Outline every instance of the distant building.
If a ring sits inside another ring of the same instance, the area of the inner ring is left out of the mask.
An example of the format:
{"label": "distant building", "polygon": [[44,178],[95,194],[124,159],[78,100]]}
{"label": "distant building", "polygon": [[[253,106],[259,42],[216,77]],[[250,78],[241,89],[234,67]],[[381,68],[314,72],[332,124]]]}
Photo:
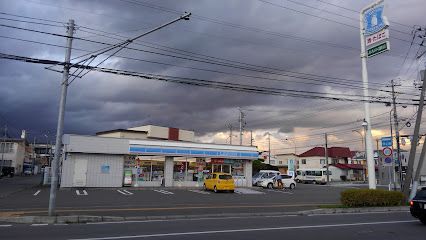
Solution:
{"label": "distant building", "polygon": [[[365,165],[359,162],[355,162],[352,160],[353,154],[348,147],[329,147],[328,150],[328,159],[329,169],[331,172],[331,177],[333,181],[358,180],[356,181],[365,180],[365,175],[366,169]],[[321,147],[315,147],[299,155],[298,168],[301,169],[322,169],[326,167],[325,148]]]}
{"label": "distant building", "polygon": [[[277,161],[275,165],[276,166],[278,167],[280,172],[284,174],[289,174],[289,171],[294,171],[298,168],[299,156],[293,153],[289,153],[287,154],[277,154],[276,157]],[[290,161],[293,160],[293,166],[289,165],[289,161]]]}
{"label": "distant building", "polygon": [[25,139],[15,138],[4,138],[0,140],[0,167],[14,167],[16,175],[22,174],[24,168],[24,164],[31,164],[32,161],[30,157],[31,155],[31,150],[28,143]]}

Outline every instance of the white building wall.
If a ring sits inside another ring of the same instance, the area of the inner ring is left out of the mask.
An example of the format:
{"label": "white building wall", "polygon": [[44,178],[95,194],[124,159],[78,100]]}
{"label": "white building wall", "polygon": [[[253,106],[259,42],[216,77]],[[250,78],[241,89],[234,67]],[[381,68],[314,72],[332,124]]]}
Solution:
{"label": "white building wall", "polygon": [[[301,157],[299,158],[298,167],[300,169],[317,169],[325,167],[325,164],[321,164],[321,160],[322,158],[325,162],[325,157]],[[302,164],[304,158],[305,160],[306,158],[306,164]]]}
{"label": "white building wall", "polygon": [[[75,161],[79,159],[87,159],[87,164],[86,187],[122,187],[123,179],[123,169],[124,157],[123,155],[91,154],[86,154],[72,153],[63,162],[61,183],[61,187],[73,187],[74,173],[74,169]],[[101,170],[103,165],[109,166],[109,171],[103,174]]]}
{"label": "white building wall", "polygon": [[248,160],[245,160],[244,163],[244,175],[246,187],[252,187],[252,161]]}

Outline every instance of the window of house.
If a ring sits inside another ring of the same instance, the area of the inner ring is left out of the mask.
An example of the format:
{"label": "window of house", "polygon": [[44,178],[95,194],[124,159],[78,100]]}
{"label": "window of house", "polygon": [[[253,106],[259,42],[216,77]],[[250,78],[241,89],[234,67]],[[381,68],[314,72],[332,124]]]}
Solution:
{"label": "window of house", "polygon": [[320,159],[320,164],[325,164],[325,159]]}
{"label": "window of house", "polygon": [[8,153],[13,152],[13,143],[0,143],[0,153]]}
{"label": "window of house", "polygon": [[302,163],[302,164],[306,164],[306,159],[301,159]]}
{"label": "window of house", "polygon": [[283,163],[283,161],[279,161],[279,164],[282,165]]}

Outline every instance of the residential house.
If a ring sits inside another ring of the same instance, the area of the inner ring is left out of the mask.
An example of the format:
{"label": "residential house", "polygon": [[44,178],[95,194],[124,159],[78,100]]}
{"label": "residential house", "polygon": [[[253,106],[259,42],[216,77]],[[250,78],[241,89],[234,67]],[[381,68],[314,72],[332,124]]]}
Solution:
{"label": "residential house", "polygon": [[[297,165],[299,161],[299,156],[293,153],[290,153],[286,154],[278,154],[274,157],[276,157],[276,162],[277,163],[274,165],[278,167],[280,172],[284,174],[290,174],[288,173],[292,171],[294,172],[296,168],[297,170]],[[290,163],[290,167],[289,165],[289,161],[293,160],[293,167]]]}
{"label": "residential house", "polygon": [[[365,166],[359,162],[353,162],[352,159],[353,155],[349,148],[345,147],[329,147],[328,150],[328,159],[329,169],[331,172],[331,177],[332,181],[359,180],[364,180],[365,176]],[[298,164],[298,169],[320,169],[325,168],[327,164],[325,154],[325,148],[321,147],[315,147],[299,155]]]}
{"label": "residential house", "polygon": [[0,140],[0,167],[14,167],[16,175],[23,174],[24,164],[30,162],[30,150],[29,145],[24,138],[4,138]]}

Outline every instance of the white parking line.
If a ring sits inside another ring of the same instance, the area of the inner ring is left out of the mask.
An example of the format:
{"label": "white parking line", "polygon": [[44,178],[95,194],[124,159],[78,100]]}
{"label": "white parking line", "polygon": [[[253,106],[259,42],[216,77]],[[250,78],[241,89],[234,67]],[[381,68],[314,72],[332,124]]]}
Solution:
{"label": "white parking line", "polygon": [[154,190],[155,191],[163,194],[170,195],[175,193],[163,190]]}
{"label": "white parking line", "polygon": [[88,192],[86,190],[82,190],[82,192],[79,191],[81,190],[76,190],[76,194],[79,195],[88,195]]}
{"label": "white parking line", "polygon": [[133,193],[126,190],[118,190],[116,191],[124,195],[133,195]]}
{"label": "white parking line", "polygon": [[0,227],[11,227],[13,225],[0,225]]}
{"label": "white parking line", "polygon": [[33,195],[33,196],[37,196],[41,191],[42,190],[40,190],[36,191]]}
{"label": "white parking line", "polygon": [[209,194],[211,193],[201,190],[188,190],[188,191],[196,193],[205,194]]}

